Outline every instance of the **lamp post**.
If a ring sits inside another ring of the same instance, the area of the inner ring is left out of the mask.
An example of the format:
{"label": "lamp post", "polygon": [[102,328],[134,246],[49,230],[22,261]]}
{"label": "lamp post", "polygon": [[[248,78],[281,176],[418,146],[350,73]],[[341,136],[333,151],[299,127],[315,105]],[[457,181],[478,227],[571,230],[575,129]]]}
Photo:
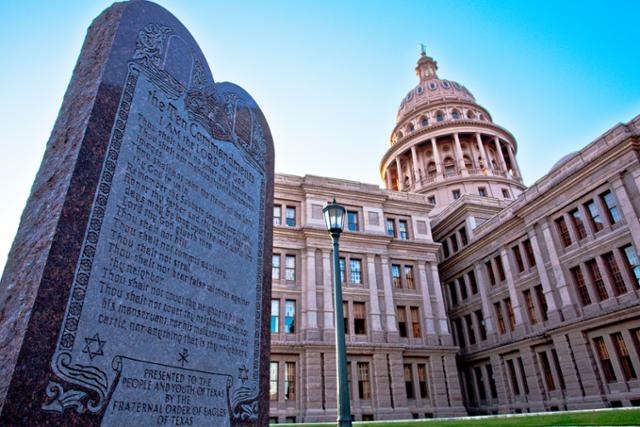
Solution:
{"label": "lamp post", "polygon": [[334,282],[334,304],[336,340],[337,389],[337,398],[338,412],[337,425],[340,427],[351,427],[352,423],[350,409],[350,400],[347,379],[346,347],[345,342],[344,323],[343,306],[339,257],[339,238],[344,226],[345,208],[337,203],[334,196],[333,202],[328,204],[323,210],[326,226],[332,240],[333,246]]}

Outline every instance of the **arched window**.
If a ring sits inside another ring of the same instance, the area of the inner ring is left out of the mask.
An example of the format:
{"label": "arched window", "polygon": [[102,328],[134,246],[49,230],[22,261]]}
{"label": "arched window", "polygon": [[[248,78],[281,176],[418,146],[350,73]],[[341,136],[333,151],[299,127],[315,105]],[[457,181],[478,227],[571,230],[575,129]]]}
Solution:
{"label": "arched window", "polygon": [[441,111],[437,111],[436,114],[436,121],[438,122],[442,122],[444,119],[444,113]]}
{"label": "arched window", "polygon": [[471,169],[472,167],[472,162],[468,155],[464,155],[463,158],[465,166],[467,169]]}
{"label": "arched window", "polygon": [[403,133],[401,131],[397,133],[397,138],[400,139],[403,137]]}
{"label": "arched window", "polygon": [[428,118],[425,116],[423,116],[421,120],[421,126],[425,127],[428,126],[429,122]]}
{"label": "arched window", "polygon": [[456,171],[454,160],[450,157],[446,157],[443,162],[444,168],[445,176],[450,176],[455,175]]}
{"label": "arched window", "polygon": [[467,113],[467,118],[472,120],[473,119],[475,118],[475,115],[473,111],[472,110],[468,110]]}
{"label": "arched window", "polygon": [[453,120],[458,120],[460,117],[460,113],[456,110],[454,110],[451,114]]}
{"label": "arched window", "polygon": [[415,129],[414,125],[413,124],[409,124],[407,127],[407,131],[408,133],[412,133]]}
{"label": "arched window", "polygon": [[427,169],[427,173],[429,177],[435,176],[437,172],[437,170],[435,162],[434,163],[433,161],[429,163]]}

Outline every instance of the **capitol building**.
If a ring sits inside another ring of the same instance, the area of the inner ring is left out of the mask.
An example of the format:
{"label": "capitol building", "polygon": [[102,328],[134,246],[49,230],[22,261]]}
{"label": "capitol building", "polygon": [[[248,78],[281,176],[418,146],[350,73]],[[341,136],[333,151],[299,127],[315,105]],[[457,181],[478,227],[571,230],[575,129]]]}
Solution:
{"label": "capitol building", "polygon": [[640,405],[640,172],[640,116],[611,128],[579,151],[566,155],[544,176],[529,187],[524,185],[517,160],[518,146],[515,136],[498,124],[463,84],[439,78],[437,62],[423,52],[415,66],[419,83],[402,98],[388,148],[378,167],[385,187],[326,177],[277,174],[275,179],[271,319],[270,414],[272,423],[334,421],[336,417],[336,374],[331,245],[321,211],[333,195],[348,211],[341,242],[340,267],[343,289],[349,389],[354,420],[399,419],[551,411]]}

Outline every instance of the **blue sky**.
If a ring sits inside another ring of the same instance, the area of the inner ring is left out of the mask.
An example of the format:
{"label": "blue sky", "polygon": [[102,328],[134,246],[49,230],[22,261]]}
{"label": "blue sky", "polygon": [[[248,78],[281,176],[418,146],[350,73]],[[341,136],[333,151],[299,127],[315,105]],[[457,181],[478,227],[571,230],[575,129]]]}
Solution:
{"label": "blue sky", "polygon": [[[276,172],[325,175],[379,184],[378,162],[387,147],[400,99],[418,82],[413,70],[421,41],[438,62],[440,77],[462,82],[491,113],[495,122],[512,131],[519,143],[518,159],[527,185],[542,176],[562,155],[580,148],[616,124],[640,114],[640,2],[548,1],[347,1],[166,1],[159,1],[188,27],[204,51],[217,81],[232,81],[246,88],[261,105],[275,138]],[[0,214],[0,266],[4,262],[90,20],[111,3],[104,1],[31,1],[0,2],[0,49],[3,59],[0,74],[4,102],[0,103],[0,192],[4,200]]]}

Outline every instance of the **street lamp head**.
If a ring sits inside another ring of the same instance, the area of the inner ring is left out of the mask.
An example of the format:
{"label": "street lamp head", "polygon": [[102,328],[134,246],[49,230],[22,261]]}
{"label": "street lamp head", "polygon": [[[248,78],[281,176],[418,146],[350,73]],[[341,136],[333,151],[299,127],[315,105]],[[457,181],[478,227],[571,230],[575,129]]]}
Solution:
{"label": "street lamp head", "polygon": [[336,203],[335,196],[333,202],[328,204],[323,210],[323,212],[327,229],[331,234],[338,234],[342,233],[344,225],[344,221],[346,209],[342,206]]}

